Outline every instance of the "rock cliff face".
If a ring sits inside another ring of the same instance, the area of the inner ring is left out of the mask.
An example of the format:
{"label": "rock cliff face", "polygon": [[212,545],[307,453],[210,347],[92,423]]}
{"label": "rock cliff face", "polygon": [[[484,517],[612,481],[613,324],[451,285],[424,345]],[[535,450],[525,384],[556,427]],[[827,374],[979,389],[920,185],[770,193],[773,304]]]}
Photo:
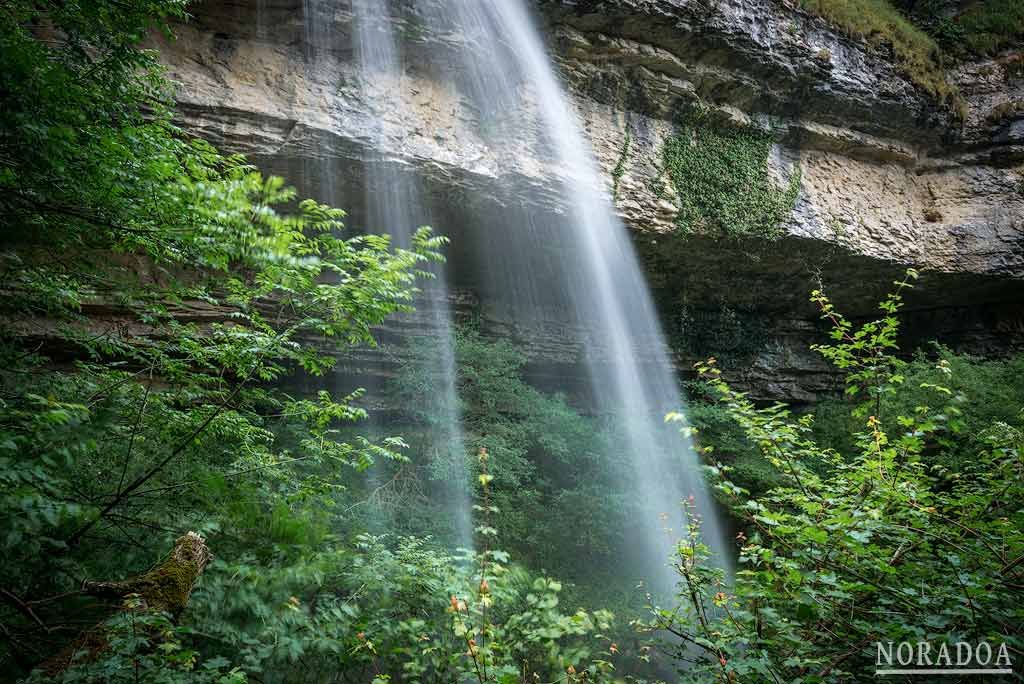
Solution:
{"label": "rock cliff face", "polygon": [[[826,368],[806,348],[820,328],[806,295],[821,280],[842,308],[866,315],[904,268],[911,265],[926,271],[909,301],[908,328],[911,343],[936,338],[969,350],[995,354],[1024,347],[1024,56],[1019,51],[959,68],[948,76],[966,98],[966,113],[952,114],[902,76],[885,55],[845,37],[781,0],[538,0],[539,16],[610,187],[616,185],[616,206],[636,240],[682,370],[703,353],[724,352],[727,371],[759,397],[807,401],[834,386]],[[453,239],[450,261],[460,313],[481,318],[486,329],[517,337],[527,346],[535,379],[565,387],[578,373],[578,351],[565,343],[554,311],[532,328],[510,328],[501,294],[476,286],[474,246],[493,238],[472,217],[521,209],[558,213],[560,200],[550,189],[561,170],[552,166],[540,131],[516,108],[530,109],[528,88],[493,113],[476,112],[459,93],[456,62],[444,63],[444,51],[460,36],[425,34],[412,4],[404,2],[393,20],[406,52],[406,71],[399,80],[366,84],[355,65],[350,0],[205,0],[172,42],[154,38],[176,82],[183,123],[228,150],[244,152],[269,171],[283,173],[302,190],[350,210],[350,224],[359,228],[369,164],[388,164],[413,175],[429,200],[429,222]],[[662,167],[662,151],[680,111],[699,98],[720,117],[771,130],[770,173],[783,182],[799,173],[800,193],[783,238],[775,242],[680,238],[675,232],[676,203]],[[349,359],[353,373],[387,376],[392,364],[376,353]],[[409,318],[380,333],[386,341],[399,340],[417,326]]]}

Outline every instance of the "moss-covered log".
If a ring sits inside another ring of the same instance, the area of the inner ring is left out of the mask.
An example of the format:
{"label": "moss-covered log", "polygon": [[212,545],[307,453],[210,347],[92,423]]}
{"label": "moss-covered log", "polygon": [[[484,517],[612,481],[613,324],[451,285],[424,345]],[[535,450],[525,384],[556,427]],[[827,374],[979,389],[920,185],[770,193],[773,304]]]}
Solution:
{"label": "moss-covered log", "polygon": [[[114,614],[127,611],[167,613],[174,619],[178,618],[187,606],[192,590],[212,556],[202,536],[194,532],[189,532],[176,540],[174,547],[165,559],[147,572],[126,580],[113,582],[85,581],[82,593],[103,599],[116,601],[118,608],[94,626],[84,631],[59,653],[43,665],[43,670],[52,676],[58,675],[66,670],[79,654],[85,652],[85,659],[94,659],[108,647],[107,624]],[[125,601],[129,597],[135,597],[132,602]]]}
{"label": "moss-covered log", "polygon": [[202,573],[211,556],[203,538],[195,532],[189,532],[177,540],[173,549],[166,559],[144,574],[119,582],[105,582],[87,581],[83,588],[84,592],[95,597],[121,599],[129,595],[137,595],[143,603],[144,610],[170,613],[176,619],[187,605],[193,586]]}

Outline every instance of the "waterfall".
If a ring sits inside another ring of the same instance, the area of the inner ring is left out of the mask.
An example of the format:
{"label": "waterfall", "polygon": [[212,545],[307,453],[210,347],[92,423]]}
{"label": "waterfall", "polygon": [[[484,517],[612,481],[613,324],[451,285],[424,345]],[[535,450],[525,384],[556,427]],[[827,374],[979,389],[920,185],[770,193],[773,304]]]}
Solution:
{"label": "waterfall", "polygon": [[[454,42],[465,77],[461,87],[483,117],[497,118],[482,135],[526,137],[523,125],[537,128],[541,155],[560,178],[555,192],[561,200],[561,215],[554,220],[532,217],[526,226],[507,226],[504,231],[512,242],[502,269],[487,269],[503,280],[494,290],[511,288],[536,306],[538,294],[550,301],[552,288],[560,289],[559,297],[570,304],[583,333],[584,354],[593,402],[620,424],[635,475],[629,494],[641,503],[637,519],[630,521],[636,535],[622,546],[651,587],[661,594],[673,589],[675,577],[667,562],[682,531],[681,501],[691,496],[702,516],[704,539],[725,563],[723,535],[692,445],[663,423],[665,414],[683,405],[656,312],[624,225],[618,220],[574,110],[557,79],[543,43],[522,0],[416,0],[432,31],[458,37]],[[562,244],[559,263],[554,269],[534,268],[513,255],[543,252],[546,240]],[[554,272],[560,282],[535,282],[537,274]]]}
{"label": "waterfall", "polygon": [[[622,577],[642,580],[662,597],[673,590],[676,578],[668,563],[683,529],[682,502],[689,497],[702,515],[704,540],[726,564],[723,534],[692,445],[664,422],[664,414],[682,407],[682,398],[657,315],[627,230],[618,218],[574,110],[558,79],[524,0],[404,0],[393,7],[385,0],[353,0],[355,46],[368,102],[401,112],[404,68],[391,10],[412,11],[439,43],[417,53],[468,105],[476,121],[471,144],[501,164],[514,165],[518,146],[544,164],[544,184],[520,183],[502,209],[474,215],[472,205],[460,230],[476,244],[474,283],[492,308],[504,307],[502,318],[525,332],[549,323],[571,333],[589,382],[583,392],[593,410],[617,427],[619,452],[607,456],[630,462],[632,476],[621,491],[633,504],[628,537],[620,545]],[[429,208],[412,177],[384,157],[366,167],[367,225],[392,233],[401,245],[416,226],[426,221]],[[430,293],[429,332],[442,347],[436,375],[447,424],[438,447],[451,457],[453,481],[467,477],[457,464],[466,462],[457,406],[451,320],[443,270]],[[470,527],[466,488],[454,485],[448,506],[465,530]]]}
{"label": "waterfall", "polygon": [[[472,548],[471,490],[468,463],[456,391],[456,374],[453,327],[445,269],[440,265],[432,268],[435,279],[424,282],[422,295],[417,302],[417,311],[424,316],[420,333],[437,352],[427,356],[427,373],[436,386],[433,402],[434,419],[427,448],[433,477],[440,485],[440,495],[454,532],[456,545]],[[416,181],[379,146],[381,157],[365,162],[365,225],[368,230],[390,234],[397,247],[409,248],[416,229],[429,223],[429,209],[418,189]],[[402,59],[384,3],[379,0],[353,0],[356,51],[365,97],[377,107],[402,111],[403,69]],[[376,130],[378,144],[383,136]]]}

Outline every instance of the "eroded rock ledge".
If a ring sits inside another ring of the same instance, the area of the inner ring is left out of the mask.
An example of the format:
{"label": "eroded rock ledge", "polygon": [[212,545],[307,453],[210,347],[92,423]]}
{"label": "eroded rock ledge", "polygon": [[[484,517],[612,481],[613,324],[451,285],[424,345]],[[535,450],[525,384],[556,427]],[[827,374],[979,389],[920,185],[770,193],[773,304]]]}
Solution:
{"label": "eroded rock ledge", "polygon": [[[609,183],[619,168],[616,207],[634,234],[683,368],[704,349],[687,338],[696,322],[717,319],[747,320],[757,343],[737,354],[729,370],[758,396],[805,401],[832,387],[828,370],[804,350],[819,328],[806,294],[821,278],[843,307],[855,314],[867,314],[895,276],[910,264],[928,271],[910,301],[910,334],[915,340],[937,336],[964,348],[995,354],[1021,347],[1024,336],[1024,106],[1024,59],[1019,51],[960,68],[950,75],[969,103],[963,122],[905,79],[884,54],[841,36],[819,20],[776,0],[538,0],[548,38]],[[188,128],[230,150],[245,152],[269,171],[283,173],[303,190],[351,210],[350,224],[360,227],[367,164],[390,164],[415,176],[431,199],[431,222],[453,237],[452,268],[461,311],[481,315],[492,329],[516,335],[529,347],[537,379],[558,384],[575,372],[578,351],[560,345],[556,318],[536,330],[512,330],[474,284],[470,244],[482,237],[469,227],[472,212],[527,205],[555,212],[561,200],[549,190],[560,171],[548,162],[541,134],[525,124],[512,139],[480,139],[478,115],[452,84],[450,74],[432,73],[417,51],[438,51],[457,37],[423,35],[411,4],[395,20],[405,31],[408,68],[402,78],[367,89],[354,63],[349,0],[298,3],[294,0],[205,0],[171,43],[155,38],[179,90],[182,120]],[[771,130],[776,141],[769,165],[780,181],[800,173],[801,193],[783,239],[772,243],[678,239],[672,193],[662,177],[661,150],[681,109],[698,98],[722,116]],[[368,357],[353,372],[386,373],[386,362]],[[382,104],[381,92],[402,99],[401,111]]]}

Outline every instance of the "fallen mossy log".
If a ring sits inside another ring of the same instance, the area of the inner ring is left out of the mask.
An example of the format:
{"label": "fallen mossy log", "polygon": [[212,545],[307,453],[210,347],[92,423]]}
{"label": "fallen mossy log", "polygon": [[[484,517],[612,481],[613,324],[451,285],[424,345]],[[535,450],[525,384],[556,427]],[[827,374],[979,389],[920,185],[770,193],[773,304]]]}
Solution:
{"label": "fallen mossy log", "polygon": [[119,607],[97,624],[85,630],[55,656],[42,664],[41,669],[51,677],[59,676],[73,664],[94,661],[109,647],[108,624],[113,617],[124,612],[167,614],[175,621],[187,607],[192,590],[212,556],[202,536],[194,532],[189,532],[177,539],[173,548],[166,558],[147,572],[125,580],[112,582],[86,581],[82,588],[82,594],[116,602]]}

